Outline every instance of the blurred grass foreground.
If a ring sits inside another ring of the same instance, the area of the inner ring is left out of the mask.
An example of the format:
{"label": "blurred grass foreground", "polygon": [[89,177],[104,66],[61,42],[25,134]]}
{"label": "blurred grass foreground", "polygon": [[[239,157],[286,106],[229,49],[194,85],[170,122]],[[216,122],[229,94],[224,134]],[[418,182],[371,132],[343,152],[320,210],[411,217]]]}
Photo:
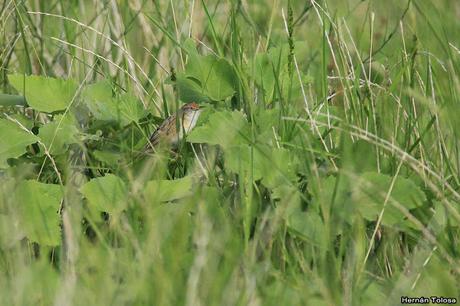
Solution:
{"label": "blurred grass foreground", "polygon": [[[143,0],[65,1],[1,0],[0,5],[0,305],[398,305],[404,297],[436,296],[458,300],[460,289],[460,2],[450,0],[428,1],[289,0],[223,1],[217,0],[155,1]],[[163,146],[153,154],[140,154],[154,130],[185,103],[195,101],[203,109],[195,127],[173,151]]]}

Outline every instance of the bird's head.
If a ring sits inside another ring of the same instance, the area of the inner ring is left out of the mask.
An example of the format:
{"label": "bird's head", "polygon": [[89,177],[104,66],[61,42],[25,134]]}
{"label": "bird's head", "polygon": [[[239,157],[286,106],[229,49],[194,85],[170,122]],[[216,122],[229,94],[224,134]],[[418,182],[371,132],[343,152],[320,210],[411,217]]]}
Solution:
{"label": "bird's head", "polygon": [[186,104],[181,108],[183,121],[183,125],[186,132],[189,132],[196,124],[202,110],[198,104],[194,102],[193,102]]}
{"label": "bird's head", "polygon": [[196,102],[190,102],[192,103],[188,103],[181,107],[183,108],[180,108],[184,111],[197,111],[201,108],[200,107]]}

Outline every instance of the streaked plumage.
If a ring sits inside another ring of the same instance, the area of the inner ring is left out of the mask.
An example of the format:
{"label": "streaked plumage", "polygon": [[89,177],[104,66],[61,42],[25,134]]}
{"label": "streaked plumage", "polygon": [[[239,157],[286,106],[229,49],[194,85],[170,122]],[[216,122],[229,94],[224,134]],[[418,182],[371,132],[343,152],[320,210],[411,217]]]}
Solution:
{"label": "streaked plumage", "polygon": [[[151,136],[143,151],[146,153],[154,151],[160,143],[164,143],[170,146],[176,146],[177,144],[183,137],[184,132],[186,134],[192,130],[196,123],[201,112],[198,104],[194,102],[186,104],[175,113],[168,117],[163,122],[155,131]],[[176,131],[177,124],[176,115],[179,119],[179,132]]]}

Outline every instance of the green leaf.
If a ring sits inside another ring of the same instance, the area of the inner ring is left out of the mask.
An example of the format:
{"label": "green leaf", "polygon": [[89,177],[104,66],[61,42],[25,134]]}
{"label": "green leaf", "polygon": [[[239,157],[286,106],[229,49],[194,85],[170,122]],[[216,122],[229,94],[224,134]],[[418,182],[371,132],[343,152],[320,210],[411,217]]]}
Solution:
{"label": "green leaf", "polygon": [[277,210],[281,209],[281,213],[285,218],[290,216],[291,214],[296,213],[300,211],[300,205],[301,195],[299,191],[296,186],[292,186],[285,184],[287,185],[281,185],[276,187],[272,189],[273,191],[271,196],[273,200],[277,201]]}
{"label": "green leaf", "polygon": [[121,178],[112,174],[105,175],[107,176],[95,178],[83,185],[80,191],[88,201],[91,210],[95,210],[101,212],[106,212],[115,216],[119,215],[126,207],[126,201],[128,193],[126,185]]}
{"label": "green leaf", "polygon": [[[263,184],[269,188],[275,188],[283,185],[290,186],[294,186],[296,179],[297,160],[290,151],[282,148],[272,148],[266,145],[259,144],[255,146],[243,145],[229,147],[224,149],[225,157],[225,167],[235,173],[247,176],[252,175],[253,180],[257,180],[262,179]],[[254,148],[251,153],[251,147]]]}
{"label": "green leaf", "polygon": [[[360,139],[356,141],[351,145],[351,156],[350,158],[355,172],[360,173],[372,171],[372,170],[377,168],[378,163],[377,162],[375,148],[374,144],[371,143]],[[328,111],[333,112],[335,109],[331,107]]]}
{"label": "green leaf", "polygon": [[[20,113],[15,113],[8,116],[16,120],[23,126],[29,130],[33,130],[32,129],[34,126],[34,121],[31,119]],[[18,127],[20,126],[16,123],[16,124]]]}
{"label": "green leaf", "polygon": [[8,168],[7,159],[10,158],[16,158],[20,156],[26,152],[26,146],[34,143],[38,141],[38,137],[21,129],[18,125],[8,120],[0,119],[0,168]]}
{"label": "green leaf", "polygon": [[[229,147],[225,149],[225,165],[226,169],[244,176],[252,176],[253,181],[261,179],[266,171],[264,169],[269,166],[270,168],[269,161],[260,150],[255,149],[251,151],[251,146],[247,145],[241,145]],[[268,148],[264,148],[265,153],[267,154]],[[252,163],[250,162],[252,157]]]}
{"label": "green leaf", "polygon": [[268,109],[260,108],[256,110],[256,113],[254,117],[258,130],[261,133],[267,132],[267,131],[273,134],[273,128],[276,128],[280,123],[281,119],[280,110],[278,109]]}
{"label": "green leaf", "polygon": [[190,175],[186,177],[174,180],[153,180],[148,182],[146,186],[144,195],[149,203],[155,203],[171,201],[186,197],[192,195],[193,179]]}
{"label": "green leaf", "polygon": [[271,151],[269,156],[266,156],[267,160],[267,165],[261,169],[264,177],[263,182],[265,186],[272,188],[282,185],[285,185],[290,183],[294,184],[297,179],[297,175],[296,174],[298,165],[298,161],[292,152],[286,149],[282,148],[276,148]]}
{"label": "green leaf", "polygon": [[24,94],[25,97],[29,106],[36,110],[44,112],[52,112],[64,110],[68,107],[75,95],[77,88],[77,83],[71,79],[67,80],[40,76],[26,76],[18,74],[8,75],[9,82],[19,93]]}
{"label": "green leaf", "polygon": [[216,145],[220,145],[224,148],[237,145],[248,142],[249,129],[249,125],[243,113],[235,111],[232,112],[228,111],[219,111],[210,115],[207,123],[194,128],[191,133],[187,137],[187,141],[195,143],[206,143]]}
{"label": "green leaf", "polygon": [[281,141],[280,137],[276,138],[279,135],[278,128],[281,120],[280,111],[279,109],[266,109],[258,108],[253,117],[255,124],[257,128],[257,132],[255,136],[257,143],[262,143],[267,144],[275,148],[280,141]]}
{"label": "green leaf", "polygon": [[121,153],[119,152],[100,150],[94,150],[93,153],[94,157],[98,160],[111,166],[117,166],[120,161],[121,161],[123,157]]}
{"label": "green leaf", "polygon": [[268,101],[272,101],[275,89],[275,80],[274,73],[275,75],[273,63],[270,60],[269,55],[264,53],[256,55],[255,64],[254,74],[254,78],[256,82],[262,89],[265,97]]}
{"label": "green leaf", "polygon": [[129,94],[124,94],[120,96],[113,96],[112,91],[112,87],[108,79],[100,82],[89,85],[85,87],[82,93],[84,103],[95,118],[99,120],[119,122],[123,127],[133,122],[138,122],[141,118],[145,117],[147,113],[142,104],[133,96]]}
{"label": "green leaf", "polygon": [[[355,181],[352,198],[355,206],[367,220],[375,221],[378,217],[383,208],[385,202],[385,198],[390,188],[393,177],[373,172],[366,172]],[[409,221],[406,221],[404,213],[391,203],[397,203],[407,210],[413,209],[422,205],[426,200],[426,196],[414,182],[408,179],[401,177],[397,177],[390,194],[390,197],[386,205],[382,220],[382,224],[389,226],[416,226]]]}
{"label": "green leaf", "polygon": [[47,184],[38,182],[34,180],[27,180],[20,183],[15,192],[15,197],[20,217],[21,228],[23,229],[27,238],[42,245],[56,246],[61,243],[60,228],[60,220],[59,209],[63,195],[61,186],[53,184]]}
{"label": "green leaf", "polygon": [[50,153],[55,155],[65,153],[67,149],[67,145],[78,142],[78,140],[76,136],[78,132],[76,120],[69,113],[64,116],[62,115],[56,116],[52,122],[46,124],[40,128],[39,133],[39,137]]}
{"label": "green leaf", "polygon": [[257,54],[255,62],[254,78],[256,82],[264,91],[267,101],[272,102],[276,86],[279,86],[281,90],[284,86],[283,82],[286,78],[284,77],[288,74],[287,61],[289,50],[288,44],[285,44],[279,47],[270,48],[268,53]]}
{"label": "green leaf", "polygon": [[[84,99],[86,104],[95,116],[103,117],[107,112],[104,112],[104,104],[109,104],[113,97],[112,87],[110,82],[108,80],[104,80],[93,84],[86,85],[82,92],[82,96]],[[99,107],[98,103],[103,105]]]}
{"label": "green leaf", "polygon": [[352,194],[350,184],[351,183],[344,174],[341,173],[337,176],[329,176],[307,186],[312,197],[312,201],[308,210],[319,215],[326,216],[330,225],[330,234],[340,235],[344,227],[353,222],[357,218],[362,219],[361,215],[357,211],[356,204],[352,201]]}
{"label": "green leaf", "polygon": [[[457,218],[445,207],[441,201],[433,201],[433,206],[434,212],[432,221],[436,221],[435,223],[431,222],[433,229],[434,232],[439,232],[445,228],[448,225],[452,227],[459,227],[460,225],[460,224]],[[453,206],[454,209],[459,210],[458,206]]]}
{"label": "green leaf", "polygon": [[176,80],[176,84],[180,100],[189,102],[192,101],[200,103],[207,102],[211,102],[207,95],[205,91],[196,80],[188,78],[183,74],[177,74]]}
{"label": "green leaf", "polygon": [[121,119],[120,119],[122,126],[126,126],[132,122],[138,122],[148,114],[148,112],[144,108],[143,104],[134,96],[130,94],[122,94],[117,98],[117,102],[119,109],[120,114],[121,112]]}
{"label": "green leaf", "polygon": [[185,71],[186,78],[191,78],[198,81],[201,88],[208,98],[215,101],[225,100],[236,92],[237,80],[235,72],[231,64],[225,59],[219,58],[213,55],[203,56],[191,53]]}
{"label": "green leaf", "polygon": [[287,219],[287,223],[289,230],[301,238],[312,243],[320,245],[325,231],[324,223],[318,214],[309,211],[305,212],[299,210],[290,214]]}
{"label": "green leaf", "polygon": [[112,94],[112,87],[109,81],[105,80],[89,85],[85,86],[82,92],[83,100],[85,104],[88,108],[94,117],[99,120],[112,121],[118,121],[120,113],[118,113],[114,103],[115,98]]}
{"label": "green leaf", "polygon": [[313,197],[312,206],[317,212],[322,211],[329,214],[330,213],[338,215],[339,219],[346,220],[350,219],[355,207],[352,202],[351,193],[349,182],[344,175],[340,174],[339,178],[335,176],[329,176],[320,180],[318,183],[312,184],[309,186],[309,190]]}

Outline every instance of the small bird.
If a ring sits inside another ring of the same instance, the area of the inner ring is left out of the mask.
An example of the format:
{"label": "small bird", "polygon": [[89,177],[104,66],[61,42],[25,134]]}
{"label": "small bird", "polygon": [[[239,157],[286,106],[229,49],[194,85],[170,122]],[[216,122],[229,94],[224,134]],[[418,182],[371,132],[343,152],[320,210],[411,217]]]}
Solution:
{"label": "small bird", "polygon": [[[181,107],[177,112],[166,118],[150,137],[149,141],[143,149],[143,153],[150,153],[155,151],[159,144],[163,143],[173,147],[177,146],[182,139],[185,133],[186,134],[192,130],[196,124],[200,114],[202,111],[197,103],[191,102]],[[177,127],[179,127],[179,131],[177,131]]]}

